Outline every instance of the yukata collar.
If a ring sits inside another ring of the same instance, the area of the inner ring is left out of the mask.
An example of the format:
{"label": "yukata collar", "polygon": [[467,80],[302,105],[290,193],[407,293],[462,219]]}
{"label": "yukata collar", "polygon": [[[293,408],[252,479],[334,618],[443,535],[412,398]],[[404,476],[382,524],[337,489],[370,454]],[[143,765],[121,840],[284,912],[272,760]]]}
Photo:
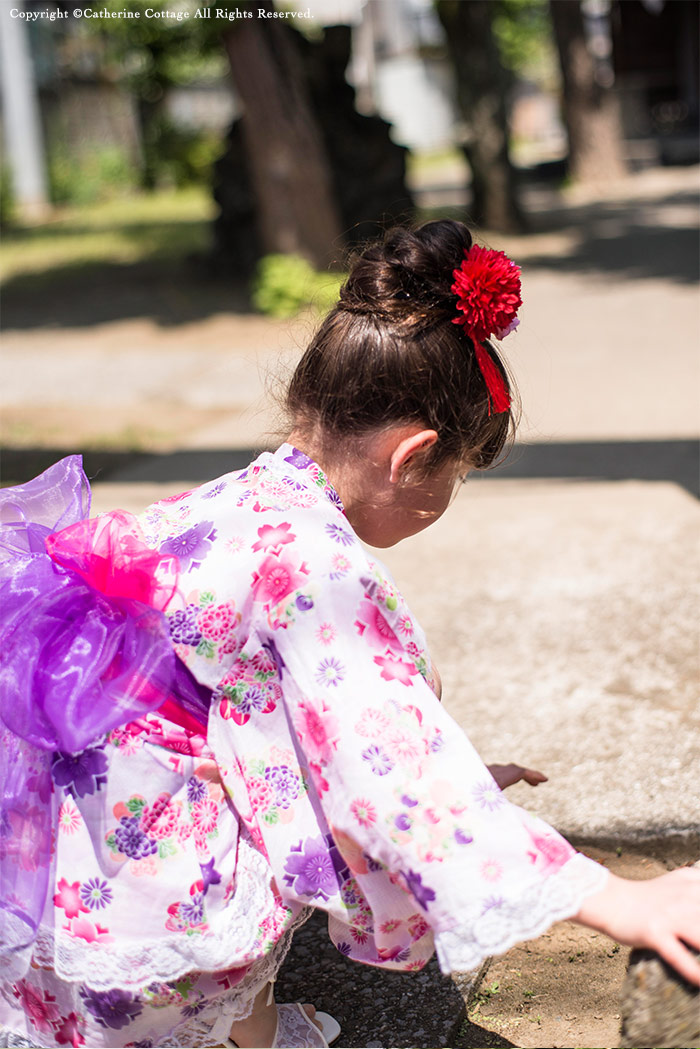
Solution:
{"label": "yukata collar", "polygon": [[290,465],[299,473],[294,476],[304,486],[314,491],[320,492],[344,514],[344,507],[339,495],[320,466],[304,453],[285,441],[274,454],[274,458],[280,462]]}

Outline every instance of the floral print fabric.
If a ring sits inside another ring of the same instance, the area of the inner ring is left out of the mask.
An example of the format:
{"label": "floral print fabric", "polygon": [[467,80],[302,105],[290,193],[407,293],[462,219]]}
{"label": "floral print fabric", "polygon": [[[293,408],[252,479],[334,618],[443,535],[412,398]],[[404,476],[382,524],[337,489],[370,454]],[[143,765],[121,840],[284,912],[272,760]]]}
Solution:
{"label": "floral print fabric", "polygon": [[[53,984],[2,984],[5,1002],[16,1010],[8,1028],[55,1039],[45,1044],[84,1044],[80,1018],[120,1039],[88,1044],[133,1045],[152,985],[173,987],[190,973],[239,971],[269,952],[309,905],[328,911],[330,935],[341,953],[365,963],[406,970],[422,968],[436,947],[443,970],[474,968],[486,957],[576,911],[582,898],[599,887],[606,872],[574,851],[552,828],[507,802],[470,744],[436,698],[423,634],[384,568],[369,559],[343,513],[342,503],[319,467],[289,444],[273,453],[265,453],[245,470],[152,506],[139,519],[148,545],[179,560],[178,590],[166,610],[174,649],[198,681],[213,691],[206,739],[155,714],[117,729],[79,755],[56,754],[52,769],[57,828],[55,890],[37,957],[56,973]],[[83,988],[67,1012],[61,1005],[61,978]],[[17,1027],[18,1006],[30,1020]],[[28,1005],[44,993],[42,1008]]]}

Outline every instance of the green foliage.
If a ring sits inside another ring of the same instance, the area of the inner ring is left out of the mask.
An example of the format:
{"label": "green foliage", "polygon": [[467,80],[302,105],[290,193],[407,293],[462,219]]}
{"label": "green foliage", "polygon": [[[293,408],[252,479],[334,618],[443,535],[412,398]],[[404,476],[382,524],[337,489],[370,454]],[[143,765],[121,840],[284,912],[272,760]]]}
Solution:
{"label": "green foliage", "polygon": [[336,303],[343,276],[338,274],[319,273],[304,259],[297,255],[271,254],[260,260],[252,285],[252,300],[255,307],[264,314],[275,317],[292,317],[308,306],[315,307],[321,314],[326,312]]}
{"label": "green foliage", "polygon": [[49,159],[49,182],[52,202],[56,204],[88,204],[130,192],[138,185],[138,173],[125,152],[117,146],[107,146],[78,157],[59,146],[55,146]]}
{"label": "green foliage", "polygon": [[15,211],[15,206],[14,191],[11,173],[8,168],[4,166],[0,168],[0,229],[8,229],[12,224]]}
{"label": "green foliage", "polygon": [[551,25],[548,0],[494,0],[493,29],[502,62],[505,68],[517,75],[540,82],[546,82],[553,76],[556,66],[556,56]]}
{"label": "green foliage", "polygon": [[180,188],[191,185],[210,184],[213,165],[223,150],[223,143],[220,134],[208,131],[195,131],[176,126],[164,117],[153,121],[147,126],[144,138],[144,182],[147,187],[169,187]]}

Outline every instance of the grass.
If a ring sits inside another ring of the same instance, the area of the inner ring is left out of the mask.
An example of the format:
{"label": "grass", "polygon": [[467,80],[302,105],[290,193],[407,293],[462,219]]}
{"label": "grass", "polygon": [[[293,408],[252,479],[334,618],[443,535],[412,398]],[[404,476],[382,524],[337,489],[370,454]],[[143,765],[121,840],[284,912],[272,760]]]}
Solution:
{"label": "grass", "polygon": [[52,218],[40,224],[16,224],[3,235],[2,278],[4,282],[19,277],[75,268],[94,263],[128,264],[145,261],[181,258],[191,253],[205,250],[209,243],[211,221],[216,207],[206,188],[194,187],[185,190],[136,195],[88,205],[57,208]]}

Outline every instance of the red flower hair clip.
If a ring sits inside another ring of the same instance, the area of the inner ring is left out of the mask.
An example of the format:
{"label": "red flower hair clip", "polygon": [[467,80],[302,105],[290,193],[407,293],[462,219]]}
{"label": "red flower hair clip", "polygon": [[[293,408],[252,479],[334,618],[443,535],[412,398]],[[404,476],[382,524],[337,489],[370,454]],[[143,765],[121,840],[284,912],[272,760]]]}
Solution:
{"label": "red flower hair clip", "polygon": [[455,281],[450,290],[457,296],[457,310],[464,315],[454,318],[453,323],[462,325],[472,341],[479,366],[487,386],[493,410],[498,413],[510,408],[510,396],[503,377],[482,342],[492,335],[501,340],[518,326],[517,311],[522,304],[521,292],[520,269],[505,253],[474,245],[466,254],[461,266],[453,271]]}

